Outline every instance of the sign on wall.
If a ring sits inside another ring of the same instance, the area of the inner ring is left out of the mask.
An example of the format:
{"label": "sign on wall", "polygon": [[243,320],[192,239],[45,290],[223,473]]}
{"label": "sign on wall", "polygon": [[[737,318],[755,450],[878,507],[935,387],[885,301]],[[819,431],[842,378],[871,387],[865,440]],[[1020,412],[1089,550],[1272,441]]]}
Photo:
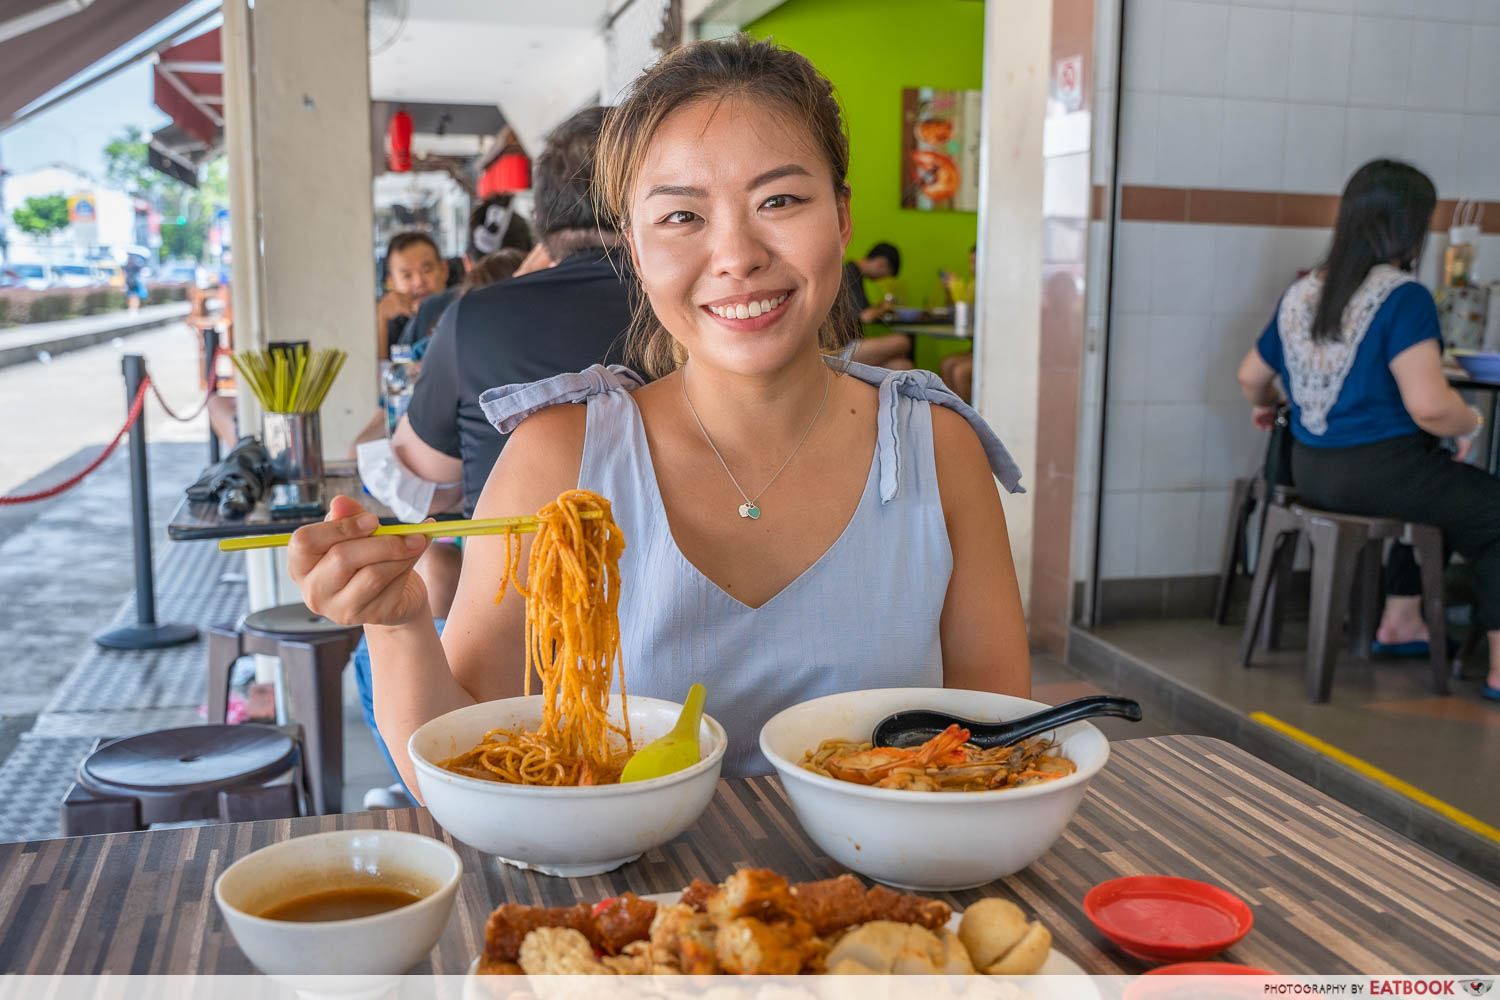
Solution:
{"label": "sign on wall", "polygon": [[902,93],[901,206],[905,208],[932,211],[977,211],[982,98],[980,90],[942,90],[931,88],[905,88]]}

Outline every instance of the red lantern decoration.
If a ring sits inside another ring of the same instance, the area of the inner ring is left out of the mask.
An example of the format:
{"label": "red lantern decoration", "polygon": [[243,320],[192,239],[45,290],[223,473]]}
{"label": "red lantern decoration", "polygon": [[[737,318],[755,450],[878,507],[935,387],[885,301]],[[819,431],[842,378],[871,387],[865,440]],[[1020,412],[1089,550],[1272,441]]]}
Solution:
{"label": "red lantern decoration", "polygon": [[388,127],[388,167],[393,172],[410,172],[412,163],[411,150],[413,130],[413,121],[410,115],[403,110],[392,115]]}
{"label": "red lantern decoration", "polygon": [[484,172],[479,179],[478,192],[481,198],[494,194],[511,193],[528,189],[530,184],[529,169],[529,160],[524,154],[510,153],[498,157]]}

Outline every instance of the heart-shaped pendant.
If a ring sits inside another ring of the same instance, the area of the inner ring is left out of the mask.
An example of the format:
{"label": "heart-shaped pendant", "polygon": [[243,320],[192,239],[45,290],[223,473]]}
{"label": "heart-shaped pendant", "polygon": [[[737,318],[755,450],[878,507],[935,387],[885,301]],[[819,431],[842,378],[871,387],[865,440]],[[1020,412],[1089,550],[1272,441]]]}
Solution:
{"label": "heart-shaped pendant", "polygon": [[760,515],[760,509],[753,503],[744,503],[738,508],[739,514],[742,518],[758,519]]}

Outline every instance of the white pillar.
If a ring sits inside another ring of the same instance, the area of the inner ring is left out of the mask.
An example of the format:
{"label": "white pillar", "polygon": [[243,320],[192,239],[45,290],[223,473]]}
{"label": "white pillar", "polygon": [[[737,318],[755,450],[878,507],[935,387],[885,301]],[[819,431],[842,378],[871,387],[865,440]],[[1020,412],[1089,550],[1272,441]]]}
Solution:
{"label": "white pillar", "polygon": [[[1023,473],[1023,485],[1034,487],[1037,473],[1037,423],[1040,364],[1040,294],[1042,286],[1043,123],[1047,97],[1052,6],[1050,2],[988,3],[985,20],[984,84],[978,252],[979,300],[976,304],[975,398],[978,409],[1011,451]],[[1023,602],[1029,607],[1033,526],[1033,495],[1005,496],[1005,510]]]}
{"label": "white pillar", "polygon": [[307,340],[313,348],[339,347],[350,354],[324,405],[320,416],[326,454],[341,458],[376,411],[375,285],[366,0],[257,0],[252,17],[254,52],[254,134],[264,303],[255,342]]}
{"label": "white pillar", "polygon": [[[350,354],[320,412],[325,455],[340,459],[376,410],[375,286],[366,0],[256,0],[252,10],[246,0],[225,0],[222,44],[225,69],[225,110],[233,237],[234,346],[237,350],[262,349],[271,341],[307,341],[313,349],[340,347]],[[284,550],[247,559],[250,606],[253,610],[300,599],[286,575]],[[259,433],[259,411],[247,387],[241,388],[239,407],[242,432]],[[257,672],[266,680],[270,664],[261,657]]]}

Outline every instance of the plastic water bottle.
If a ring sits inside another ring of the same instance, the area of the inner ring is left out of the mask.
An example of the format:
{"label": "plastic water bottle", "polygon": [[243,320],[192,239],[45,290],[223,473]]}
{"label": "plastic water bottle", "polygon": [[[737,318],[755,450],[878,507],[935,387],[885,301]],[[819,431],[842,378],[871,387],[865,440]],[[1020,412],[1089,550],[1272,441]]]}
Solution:
{"label": "plastic water bottle", "polygon": [[391,358],[384,368],[382,375],[382,388],[388,435],[392,433],[408,408],[414,389],[418,364],[413,360],[410,346],[404,345],[391,346]]}

